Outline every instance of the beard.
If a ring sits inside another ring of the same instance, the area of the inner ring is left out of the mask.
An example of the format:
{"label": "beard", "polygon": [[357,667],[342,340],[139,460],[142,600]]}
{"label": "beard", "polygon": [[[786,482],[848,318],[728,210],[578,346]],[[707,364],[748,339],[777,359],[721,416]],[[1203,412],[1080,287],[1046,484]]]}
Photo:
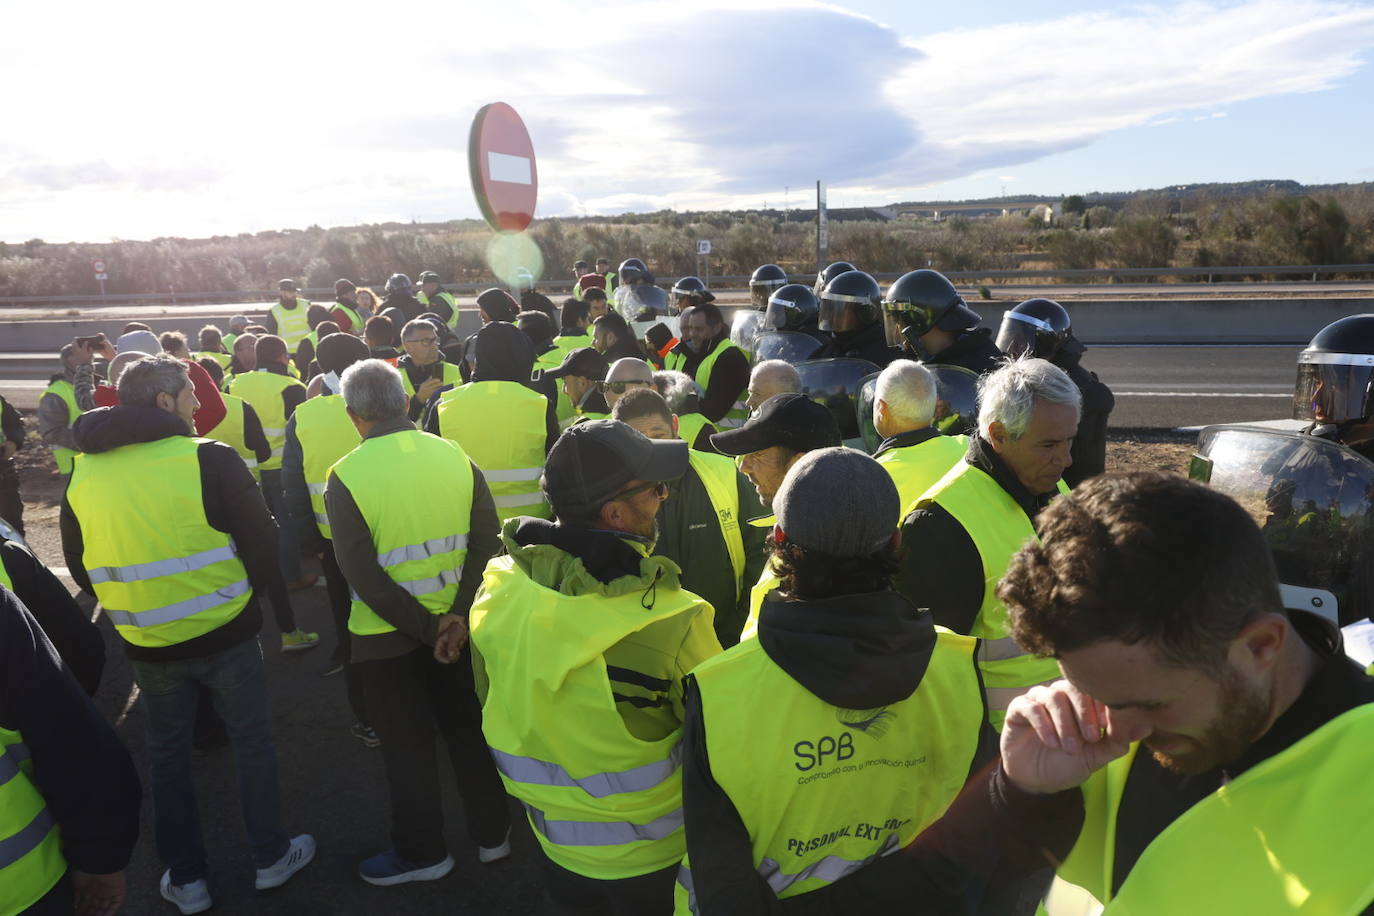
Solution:
{"label": "beard", "polygon": [[[1244,754],[1263,732],[1269,719],[1271,707],[1270,698],[1261,691],[1250,686],[1229,666],[1223,674],[1220,683],[1219,712],[1200,737],[1195,738],[1157,733],[1144,741],[1156,761],[1167,770],[1182,775],[1195,775],[1209,771],[1234,761]],[[1168,752],[1155,749],[1150,741],[1160,738],[1172,745]]]}

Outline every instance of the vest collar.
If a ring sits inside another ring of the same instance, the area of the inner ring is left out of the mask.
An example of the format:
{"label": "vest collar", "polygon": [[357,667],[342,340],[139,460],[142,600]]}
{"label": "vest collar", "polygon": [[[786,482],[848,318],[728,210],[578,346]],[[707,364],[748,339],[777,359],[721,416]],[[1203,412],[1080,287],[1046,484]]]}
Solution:
{"label": "vest collar", "polygon": [[404,431],[415,431],[415,425],[403,416],[394,420],[381,422],[376,425],[364,438],[365,440]]}
{"label": "vest collar", "polygon": [[[662,587],[678,587],[675,564],[660,557],[647,557],[642,545],[624,539],[615,533],[567,526],[531,517],[510,520],[503,531],[503,538],[510,553],[538,584],[570,594],[582,594],[585,586],[599,585],[601,590],[610,587],[620,592],[647,587],[661,576],[653,567],[667,566],[674,574],[671,582],[660,581]],[[557,563],[539,563],[540,548],[552,548],[565,556]],[[595,581],[579,583],[583,575]]]}
{"label": "vest collar", "polygon": [[875,459],[885,453],[898,449],[918,445],[937,437],[942,434],[933,427],[928,426],[923,428],[900,433],[884,439],[873,455]]}

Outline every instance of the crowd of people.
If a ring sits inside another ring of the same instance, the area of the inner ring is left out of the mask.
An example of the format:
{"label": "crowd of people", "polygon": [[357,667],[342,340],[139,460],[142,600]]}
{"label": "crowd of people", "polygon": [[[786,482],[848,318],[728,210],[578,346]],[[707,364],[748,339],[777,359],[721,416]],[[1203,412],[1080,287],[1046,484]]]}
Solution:
{"label": "crowd of people", "polygon": [[[211,908],[210,873],[193,785],[192,744],[217,733],[232,746],[257,890],[282,886],[316,857],[316,838],[286,829],[260,634],[265,599],[284,654],[333,646],[322,674],[337,675],[357,740],[382,756],[390,805],[389,845],[356,865],[360,879],[378,887],[442,879],[456,864],[441,810],[441,770],[452,770],[475,860],[486,865],[511,857],[512,798],[538,842],[548,904],[565,914],[920,912],[966,914],[1110,912],[1374,913],[1374,889],[1347,836],[1371,822],[1354,750],[1374,736],[1374,681],[1346,658],[1331,620],[1284,606],[1270,549],[1252,516],[1220,491],[1165,473],[1103,474],[1111,391],[1084,367],[1067,310],[1045,298],[1007,310],[995,335],[938,271],[912,270],[887,287],[845,261],[827,266],[808,288],[771,264],[753,272],[750,306],[730,321],[700,278],[680,278],[665,292],[641,259],[574,264],[574,293],[558,308],[529,281],[475,297],[481,328],[462,338],[459,305],[434,272],[389,277],[380,294],[341,278],[331,305],[309,304],[289,279],[266,314],[201,329],[196,342],[133,322],[116,338],[75,338],[38,407],[39,431],[66,482],[59,520],[67,569],[117,632],[141,693],[162,897],[184,915]],[[0,542],[0,913],[116,913],[126,893],[123,872],[139,835],[140,781],[127,749],[89,700],[101,680],[105,643],[60,582],[18,539]],[[872,380],[872,410],[812,397],[803,376],[817,360],[862,361]],[[322,636],[297,626],[291,593],[315,584],[319,563],[333,628]],[[947,424],[941,366],[976,377],[977,413]],[[22,501],[1,473],[0,514],[22,535]],[[5,461],[23,444],[22,422],[4,405]],[[791,359],[763,358],[768,334],[784,334]],[[1312,372],[1311,399],[1350,380]],[[871,455],[845,429],[854,422],[877,431]],[[1352,418],[1317,411],[1324,436]]]}

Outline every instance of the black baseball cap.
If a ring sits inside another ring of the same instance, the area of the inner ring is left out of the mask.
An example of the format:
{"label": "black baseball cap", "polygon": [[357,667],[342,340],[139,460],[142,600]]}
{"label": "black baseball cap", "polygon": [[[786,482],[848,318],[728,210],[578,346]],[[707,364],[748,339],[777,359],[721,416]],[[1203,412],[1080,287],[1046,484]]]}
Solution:
{"label": "black baseball cap", "polygon": [[440,278],[436,271],[426,270],[421,273],[418,278],[418,282],[421,284],[428,282],[441,283]]}
{"label": "black baseball cap", "polygon": [[563,432],[547,455],[540,486],[559,518],[578,518],[594,513],[632,480],[656,482],[673,480],[683,475],[688,468],[688,446],[681,440],[651,440],[623,422],[609,419],[577,423]]}
{"label": "black baseball cap", "polygon": [[279,280],[277,287],[279,290],[286,291],[298,291],[299,288],[295,280],[294,280],[288,278]]}
{"label": "black baseball cap", "polygon": [[609,364],[603,355],[593,347],[584,347],[570,350],[557,368],[542,371],[542,377],[555,379],[572,375],[599,381],[604,380],[609,370]]}
{"label": "black baseball cap", "polygon": [[742,427],[712,434],[709,441],[716,450],[725,455],[741,456],[775,446],[784,446],[798,452],[841,446],[842,440],[837,421],[828,408],[800,393],[790,392],[776,395],[764,402]]}

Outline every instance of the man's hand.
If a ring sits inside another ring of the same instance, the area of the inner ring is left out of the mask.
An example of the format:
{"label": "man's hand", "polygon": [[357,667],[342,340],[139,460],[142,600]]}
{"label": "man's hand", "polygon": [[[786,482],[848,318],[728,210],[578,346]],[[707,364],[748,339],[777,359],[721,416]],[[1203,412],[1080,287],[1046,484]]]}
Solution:
{"label": "man's hand", "polygon": [[1147,724],[1139,723],[1128,731],[1115,723],[1108,708],[1080,691],[1065,679],[1046,686],[1038,686],[1011,702],[1001,737],[1001,754],[1003,770],[1012,783],[1025,792],[1040,794],[1054,793],[1081,785],[1097,770],[1128,751],[1131,743],[1147,736],[1150,730]]}
{"label": "man's hand", "polygon": [[423,382],[417,391],[416,398],[422,404],[428,404],[430,399],[445,383],[440,379],[431,378]]}
{"label": "man's hand", "polygon": [[457,660],[463,648],[467,644],[469,635],[466,619],[452,612],[439,616],[438,624],[439,628],[435,643],[434,658],[441,663],[448,664]]}
{"label": "man's hand", "polygon": [[0,460],[7,460],[13,457],[17,452],[19,447],[17,443],[12,440],[7,439],[0,443]]}
{"label": "man's hand", "polygon": [[110,874],[90,874],[72,870],[71,873],[75,899],[75,913],[79,916],[112,916],[121,908],[127,888],[123,871]]}
{"label": "man's hand", "polygon": [[93,353],[102,357],[107,362],[113,360],[116,355],[115,349],[112,343],[106,338],[102,334],[97,344],[93,349]]}
{"label": "man's hand", "polygon": [[94,349],[91,344],[78,338],[72,340],[72,360],[75,365],[89,365],[93,364]]}

